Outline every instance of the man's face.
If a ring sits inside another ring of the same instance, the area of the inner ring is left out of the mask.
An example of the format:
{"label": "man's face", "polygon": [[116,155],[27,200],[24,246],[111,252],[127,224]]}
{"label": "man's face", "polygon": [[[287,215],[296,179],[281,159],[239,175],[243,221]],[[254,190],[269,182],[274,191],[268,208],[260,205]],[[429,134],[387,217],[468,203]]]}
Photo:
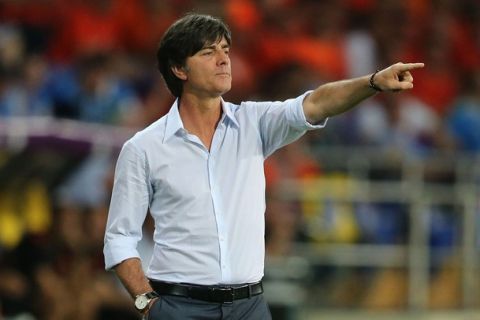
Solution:
{"label": "man's face", "polygon": [[186,79],[184,86],[184,93],[191,93],[203,97],[217,97],[222,95],[230,90],[232,78],[231,73],[231,65],[229,55],[230,46],[224,37],[219,42],[208,44],[203,48],[192,56],[187,58],[185,67]]}

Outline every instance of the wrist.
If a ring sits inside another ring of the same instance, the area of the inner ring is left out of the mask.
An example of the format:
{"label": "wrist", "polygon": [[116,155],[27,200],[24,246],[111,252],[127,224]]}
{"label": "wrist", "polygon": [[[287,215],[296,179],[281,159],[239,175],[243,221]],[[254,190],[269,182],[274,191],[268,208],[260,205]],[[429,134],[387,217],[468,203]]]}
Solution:
{"label": "wrist", "polygon": [[134,301],[134,305],[137,311],[138,311],[143,314],[144,313],[148,311],[152,303],[155,299],[159,297],[157,293],[154,291],[150,291],[136,296]]}
{"label": "wrist", "polygon": [[384,90],[380,88],[380,87],[376,85],[375,80],[376,75],[377,75],[380,70],[377,69],[370,77],[369,80],[369,87],[378,92],[382,92]]}

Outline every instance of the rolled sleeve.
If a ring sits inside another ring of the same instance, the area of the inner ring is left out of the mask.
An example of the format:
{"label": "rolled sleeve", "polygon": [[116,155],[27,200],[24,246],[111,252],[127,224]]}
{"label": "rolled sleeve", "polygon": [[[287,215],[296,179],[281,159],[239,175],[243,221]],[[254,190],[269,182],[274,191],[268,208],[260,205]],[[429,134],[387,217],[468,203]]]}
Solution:
{"label": "rolled sleeve", "polygon": [[307,121],[305,115],[303,107],[303,100],[313,91],[307,91],[307,92],[298,97],[293,99],[289,106],[289,111],[287,114],[288,120],[291,126],[292,126],[299,130],[311,130],[320,129],[325,127],[328,120],[328,118],[324,119],[317,124],[312,124]]}
{"label": "rolled sleeve", "polygon": [[141,258],[136,248],[138,242],[126,237],[111,237],[105,244],[104,248],[105,266],[105,270],[110,270],[117,265],[123,261],[130,258]]}
{"label": "rolled sleeve", "polygon": [[327,122],[325,120],[318,124],[311,124],[307,122],[303,109],[303,102],[305,98],[311,91],[309,91],[295,98],[282,101],[254,103],[250,103],[245,106],[252,107],[255,112],[251,114],[256,115],[258,122],[258,130],[262,143],[263,152],[265,159],[276,150],[300,138],[306,131],[310,130],[323,128]]}

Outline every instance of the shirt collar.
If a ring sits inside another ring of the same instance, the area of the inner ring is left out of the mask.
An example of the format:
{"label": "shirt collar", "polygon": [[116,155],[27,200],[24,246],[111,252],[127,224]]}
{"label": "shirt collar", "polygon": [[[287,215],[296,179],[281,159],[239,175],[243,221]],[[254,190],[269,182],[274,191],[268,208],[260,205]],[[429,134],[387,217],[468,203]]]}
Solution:
{"label": "shirt collar", "polygon": [[[177,98],[170,109],[167,115],[165,133],[164,137],[163,142],[165,142],[173,136],[180,130],[184,130],[184,126],[179,113],[178,104],[178,98]],[[221,103],[223,114],[221,121],[224,121],[227,117],[235,126],[239,127],[239,125],[233,114],[232,110],[228,107],[226,102],[221,98]]]}
{"label": "shirt collar", "polygon": [[[221,103],[223,111],[224,117],[228,118],[237,128],[239,128],[239,124],[234,115],[231,108],[227,105],[229,104],[222,99],[224,98],[221,98]],[[222,119],[223,121],[223,118]]]}
{"label": "shirt collar", "polygon": [[178,106],[178,98],[177,98],[170,109],[167,115],[166,122],[165,134],[164,137],[163,142],[165,142],[173,136],[178,131],[182,129],[184,130],[183,122],[182,121],[179,113]]}

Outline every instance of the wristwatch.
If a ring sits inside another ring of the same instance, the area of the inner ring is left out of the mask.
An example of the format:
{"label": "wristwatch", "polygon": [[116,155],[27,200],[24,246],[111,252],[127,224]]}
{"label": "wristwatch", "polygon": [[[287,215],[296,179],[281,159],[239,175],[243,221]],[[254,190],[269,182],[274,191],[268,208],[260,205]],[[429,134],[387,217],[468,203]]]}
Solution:
{"label": "wristwatch", "polygon": [[151,301],[152,300],[158,296],[157,292],[152,291],[150,292],[149,292],[137,295],[134,302],[135,307],[139,312],[143,312],[148,306]]}

